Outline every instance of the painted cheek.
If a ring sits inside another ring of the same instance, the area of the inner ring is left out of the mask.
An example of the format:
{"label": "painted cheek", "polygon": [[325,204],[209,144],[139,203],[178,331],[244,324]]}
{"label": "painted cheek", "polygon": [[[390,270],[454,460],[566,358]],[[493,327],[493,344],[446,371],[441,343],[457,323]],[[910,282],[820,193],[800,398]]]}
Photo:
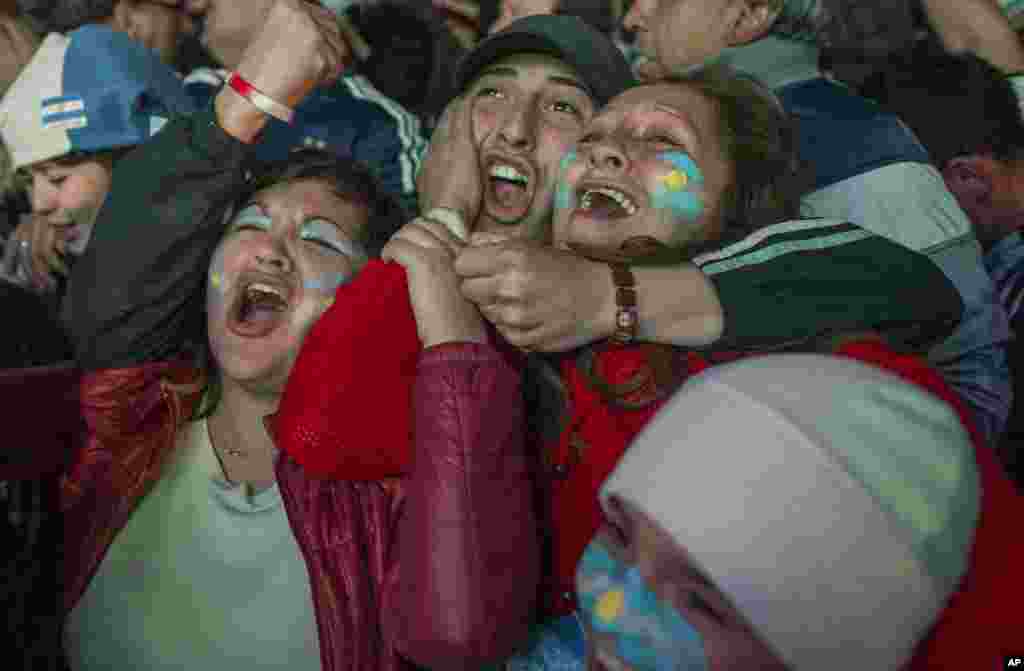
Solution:
{"label": "painted cheek", "polygon": [[655,208],[669,211],[673,216],[688,222],[696,221],[704,212],[703,186],[704,180],[703,174],[689,155],[681,152],[668,152],[658,155],[658,159],[667,165],[656,178],[657,184],[652,195],[652,203]]}
{"label": "painted cheek", "polygon": [[226,271],[224,262],[225,252],[223,246],[215,252],[209,267],[207,282],[207,311],[209,315],[219,315],[225,306],[227,289],[230,284],[230,277]]}
{"label": "painted cheek", "polygon": [[574,192],[568,182],[568,173],[571,167],[577,160],[578,156],[576,151],[571,150],[563,156],[559,166],[559,174],[555,202],[555,208],[562,210],[572,210],[575,206],[575,197]]}
{"label": "painted cheek", "polygon": [[326,272],[315,278],[305,281],[304,286],[307,289],[318,292],[323,295],[316,300],[319,307],[325,310],[331,307],[335,300],[334,296],[338,288],[352,278],[354,275],[338,272]]}
{"label": "painted cheek", "polygon": [[597,543],[591,543],[581,559],[577,571],[577,583],[582,613],[592,630],[613,643],[614,652],[632,668],[638,671],[707,671],[707,662],[702,636],[674,608],[661,602],[647,586],[637,568],[623,565]]}

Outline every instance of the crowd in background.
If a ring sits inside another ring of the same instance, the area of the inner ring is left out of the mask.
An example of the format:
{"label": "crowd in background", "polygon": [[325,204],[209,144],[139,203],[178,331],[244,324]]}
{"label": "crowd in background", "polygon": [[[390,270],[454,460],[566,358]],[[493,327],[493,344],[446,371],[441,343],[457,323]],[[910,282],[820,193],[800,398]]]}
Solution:
{"label": "crowd in background", "polygon": [[950,669],[990,667],[1024,651],[1023,580],[1015,564],[1024,480],[1024,233],[1024,1],[985,0],[13,0],[0,5],[0,306],[0,405],[9,428],[0,454],[1,602],[9,617],[4,646],[16,668],[70,669],[221,667],[374,670]]}

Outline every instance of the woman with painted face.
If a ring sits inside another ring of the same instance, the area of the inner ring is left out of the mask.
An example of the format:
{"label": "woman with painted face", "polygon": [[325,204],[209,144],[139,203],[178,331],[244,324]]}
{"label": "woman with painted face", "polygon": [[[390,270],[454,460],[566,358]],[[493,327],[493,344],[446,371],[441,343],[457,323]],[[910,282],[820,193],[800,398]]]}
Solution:
{"label": "woman with painted face", "polygon": [[[576,150],[563,158],[552,225],[552,245],[610,263],[614,267],[625,317],[619,339],[599,342],[550,360],[530,359],[536,382],[528,409],[532,438],[542,443],[543,463],[540,474],[547,559],[544,606],[549,619],[535,631],[531,646],[514,663],[516,668],[557,658],[576,661],[563,668],[583,668],[583,639],[576,615],[575,566],[601,520],[597,490],[632,438],[685,378],[710,364],[696,352],[662,345],[629,343],[629,264],[671,265],[687,262],[756,230],[796,218],[801,182],[789,120],[772,95],[758,83],[724,69],[712,69],[687,78],[632,88],[613,99],[588,125]],[[836,234],[854,228],[836,224]],[[794,227],[794,240],[800,240],[799,226]]]}
{"label": "woman with painted face", "polygon": [[[632,342],[629,315],[634,303],[628,266],[696,263],[711,273],[715,264],[727,269],[736,259],[723,253],[738,238],[755,245],[774,230],[790,230],[793,245],[800,246],[800,224],[794,220],[803,183],[789,119],[770,91],[750,78],[714,67],[690,76],[634,88],[613,99],[590,123],[577,149],[563,160],[552,230],[553,245],[611,263],[619,289],[620,337],[565,354],[555,361],[560,373],[537,376],[539,380],[558,379],[545,410],[530,410],[546,459],[545,495],[552,579],[546,604],[553,615],[581,612],[592,631],[608,615],[607,628],[594,637],[596,669],[728,669],[755,662],[758,669],[788,668],[739,620],[714,642],[718,657],[693,656],[691,642],[702,640],[692,625],[647,590],[640,573],[619,570],[606,553],[587,557],[582,552],[605,517],[598,503],[598,491],[637,433],[662,410],[666,398],[690,377],[742,354],[710,353]],[[818,348],[885,367],[898,363],[946,390],[925,364],[891,351],[875,333],[835,334],[824,342],[800,344],[799,349]],[[923,638],[966,569],[968,552],[962,547],[959,568],[937,589],[931,612],[922,616],[919,604],[911,602],[906,608],[921,614],[920,627],[902,630],[901,650]],[[703,477],[703,459],[672,448],[672,474],[686,467],[698,481]],[[665,474],[656,459],[645,463],[649,472],[635,476],[637,483]],[[557,630],[565,647],[571,639],[572,622],[563,617]],[[913,441],[922,461],[936,458],[927,441]],[[900,420],[875,413],[870,421],[897,428]],[[691,516],[713,518],[713,512],[688,502]],[[1007,495],[1005,477],[992,462],[1001,496]],[[929,484],[926,466],[905,476]],[[834,235],[850,235],[855,227],[836,222]],[[725,607],[704,609],[700,615],[715,618]],[[716,597],[707,589],[697,595],[713,604]],[[822,668],[817,662],[804,663],[794,668]],[[845,413],[848,406],[838,400],[834,407]]]}
{"label": "woman with painted face", "polygon": [[[469,669],[506,654],[525,631],[536,581],[535,535],[521,430],[523,418],[517,374],[487,341],[477,310],[421,269],[430,255],[411,252],[403,257],[415,290],[374,300],[402,300],[409,315],[432,315],[421,327],[422,351],[413,363],[414,390],[375,399],[412,415],[415,467],[401,478],[315,478],[276,446],[265,419],[275,412],[297,352],[337,294],[342,295],[402,222],[401,211],[366,169],[316,151],[297,153],[287,162],[255,168],[246,160],[269,115],[285,114],[313,88],[338,76],[341,47],[336,21],[317,5],[296,0],[277,0],[269,20],[242,60],[235,82],[204,112],[173,118],[149,145],[123,158],[114,168],[113,191],[99,214],[92,241],[74,271],[69,300],[72,337],[83,375],[80,399],[89,437],[60,482],[64,514],[63,641],[70,669],[233,667],[313,669],[402,671],[413,667]],[[470,398],[491,400],[492,410],[464,412]],[[466,435],[480,436],[485,450],[465,445]],[[386,353],[390,333],[380,332],[379,343]],[[346,316],[357,324],[362,314],[355,308]],[[342,384],[365,384],[355,376]]]}

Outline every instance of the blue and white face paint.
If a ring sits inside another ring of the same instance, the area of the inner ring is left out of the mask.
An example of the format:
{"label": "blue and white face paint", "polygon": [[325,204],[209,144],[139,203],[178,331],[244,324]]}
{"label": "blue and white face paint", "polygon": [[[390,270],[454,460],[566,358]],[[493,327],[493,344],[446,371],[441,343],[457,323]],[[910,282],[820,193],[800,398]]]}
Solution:
{"label": "blue and white face paint", "polygon": [[616,656],[636,671],[707,671],[708,666],[701,634],[682,617],[674,607],[663,602],[649,589],[637,568],[627,566],[616,560],[599,542],[593,541],[587,548],[577,567],[577,589],[582,616],[589,624],[595,640],[589,643],[611,644],[601,648]]}
{"label": "blue and white face paint", "polygon": [[686,222],[694,222],[700,219],[705,210],[703,194],[704,175],[688,153],[680,152],[665,152],[656,157],[672,168],[658,179],[659,184],[651,195],[652,203],[655,208],[669,211],[675,217]]}
{"label": "blue and white face paint", "polygon": [[[343,254],[358,262],[360,267],[367,261],[368,255],[364,247],[360,244],[345,237],[334,224],[323,218],[314,217],[304,221],[299,231],[300,239],[316,242],[326,248]],[[229,229],[233,232],[248,229],[254,229],[268,232],[272,229],[273,223],[272,218],[265,214],[259,205],[254,204],[244,207],[235,217]]]}
{"label": "blue and white face paint", "polygon": [[[313,242],[330,252],[342,254],[350,259],[353,267],[353,273],[333,272],[325,272],[303,282],[303,288],[324,294],[320,302],[325,309],[333,305],[334,295],[338,288],[352,279],[358,271],[367,263],[369,256],[364,247],[358,242],[350,239],[342,234],[336,225],[326,219],[314,217],[303,222],[297,234],[301,240]],[[241,231],[252,230],[270,233],[273,226],[273,219],[264,213],[260,206],[254,204],[245,207],[234,216],[229,227],[229,233],[233,234]],[[230,283],[230,278],[224,269],[223,259],[220,254],[216,254],[210,266],[209,281],[211,300],[218,301]]]}

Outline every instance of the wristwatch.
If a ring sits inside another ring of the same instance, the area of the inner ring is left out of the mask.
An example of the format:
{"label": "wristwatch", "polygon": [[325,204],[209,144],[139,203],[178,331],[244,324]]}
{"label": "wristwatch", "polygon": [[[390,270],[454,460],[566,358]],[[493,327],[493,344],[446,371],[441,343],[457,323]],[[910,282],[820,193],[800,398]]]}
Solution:
{"label": "wristwatch", "polygon": [[636,305],[635,277],[628,265],[618,263],[609,264],[611,269],[613,282],[616,288],[616,307],[615,330],[611,337],[612,342],[622,345],[631,343],[636,339],[638,332],[638,313]]}

